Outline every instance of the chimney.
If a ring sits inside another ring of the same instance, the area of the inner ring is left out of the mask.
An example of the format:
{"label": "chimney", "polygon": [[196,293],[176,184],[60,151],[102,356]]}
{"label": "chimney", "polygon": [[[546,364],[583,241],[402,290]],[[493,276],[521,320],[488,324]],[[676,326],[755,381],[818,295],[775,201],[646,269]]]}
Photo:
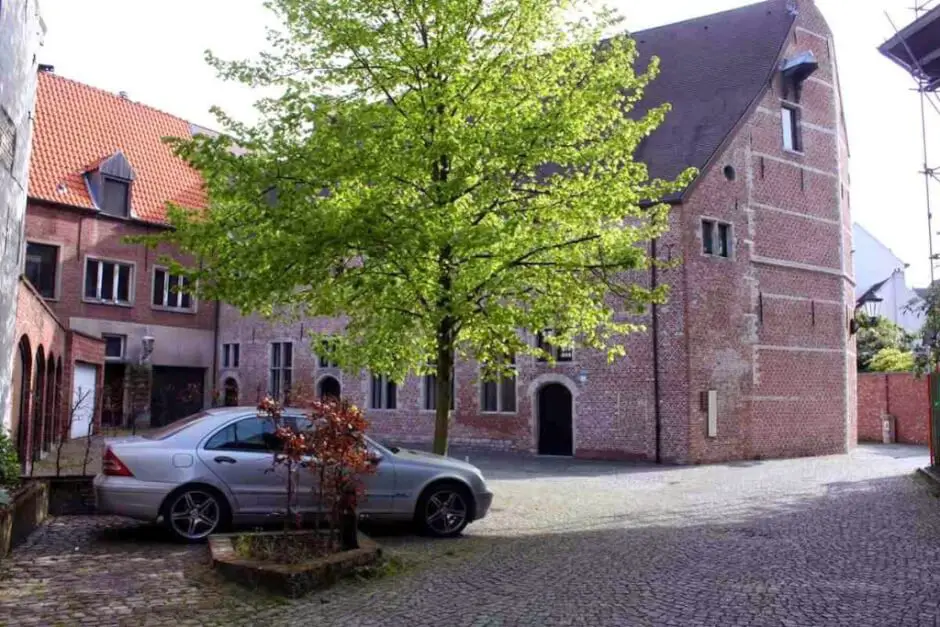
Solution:
{"label": "chimney", "polygon": [[49,64],[44,64],[40,63],[38,66],[38,73],[54,73],[55,69],[53,65]]}
{"label": "chimney", "polygon": [[128,98],[128,92],[124,91],[119,91],[118,93],[119,97],[125,100],[129,99]]}

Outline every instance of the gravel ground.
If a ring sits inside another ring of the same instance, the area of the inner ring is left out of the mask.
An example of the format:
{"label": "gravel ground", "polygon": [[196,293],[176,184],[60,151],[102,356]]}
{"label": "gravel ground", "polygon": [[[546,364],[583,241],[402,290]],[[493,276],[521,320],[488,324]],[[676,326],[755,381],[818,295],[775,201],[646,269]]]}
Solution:
{"label": "gravel ground", "polygon": [[495,626],[524,625],[873,625],[940,625],[940,503],[912,472],[928,462],[925,449],[900,446],[865,446],[848,456],[676,468],[663,468],[501,456],[471,456],[487,476],[497,496],[491,516],[470,526],[464,539],[433,542],[380,528],[377,538],[401,564],[396,573],[376,580],[343,583],[328,591],[293,601],[278,600],[221,582],[206,566],[206,548],[171,545],[153,528],[110,517],[61,517],[47,524],[0,566],[0,624],[416,625]]}

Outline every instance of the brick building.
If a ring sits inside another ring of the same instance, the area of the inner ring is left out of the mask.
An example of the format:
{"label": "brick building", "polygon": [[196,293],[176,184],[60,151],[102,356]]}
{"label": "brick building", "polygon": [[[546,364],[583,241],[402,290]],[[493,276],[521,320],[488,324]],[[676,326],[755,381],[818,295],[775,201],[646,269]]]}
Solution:
{"label": "brick building", "polygon": [[[188,137],[201,130],[180,119],[116,95],[58,76],[47,66],[39,71],[22,270],[27,280],[26,290],[42,297],[42,314],[71,336],[82,338],[55,347],[56,356],[85,350],[88,342],[98,343],[99,359],[86,356],[62,382],[63,391],[76,395],[79,386],[94,390],[93,409],[105,422],[125,424],[131,420],[160,424],[202,408],[208,399],[214,364],[217,304],[202,301],[160,262],[164,255],[174,256],[169,248],[155,250],[125,241],[126,237],[152,234],[166,228],[166,205],[170,202],[189,208],[205,207],[201,178],[162,141],[165,136]],[[63,411],[51,410],[63,420]]]}
{"label": "brick building", "polygon": [[[854,306],[847,142],[832,35],[812,0],[770,1],[633,34],[643,57],[660,56],[662,75],[649,87],[644,101],[649,107],[668,100],[674,106],[664,125],[640,147],[638,159],[647,162],[652,176],[673,177],[690,164],[701,171],[697,181],[672,201],[671,230],[650,248],[659,259],[682,259],[682,263],[645,280],[671,285],[671,300],[643,317],[650,331],[628,338],[628,356],[609,366],[602,354],[575,348],[554,366],[519,357],[516,378],[496,384],[481,384],[476,363],[457,363],[451,442],[505,449],[596,458],[638,458],[690,463],[845,452],[856,443],[855,356],[848,325]],[[254,403],[259,395],[302,383],[323,394],[339,392],[367,409],[374,432],[397,442],[429,442],[433,432],[433,384],[416,376],[397,386],[363,373],[342,373],[314,355],[305,335],[312,329],[340,332],[337,320],[310,320],[276,326],[223,305],[220,321],[221,363],[218,382],[230,402]]]}

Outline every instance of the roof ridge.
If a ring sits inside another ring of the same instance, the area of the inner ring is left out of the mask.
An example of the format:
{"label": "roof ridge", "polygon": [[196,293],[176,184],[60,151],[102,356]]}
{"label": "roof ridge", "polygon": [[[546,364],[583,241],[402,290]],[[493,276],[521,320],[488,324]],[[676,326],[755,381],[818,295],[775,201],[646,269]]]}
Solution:
{"label": "roof ridge", "polygon": [[115,100],[144,108],[184,123],[190,126],[202,126],[172,113],[166,111],[157,107],[116,94],[106,89],[99,87],[68,77],[52,72],[42,72],[40,76],[51,78],[72,83],[78,86],[95,92],[99,92]]}
{"label": "roof ridge", "polygon": [[754,8],[761,5],[766,5],[771,6],[779,3],[779,0],[762,0],[737,7],[714,13],[709,13],[698,16],[647,28],[636,31],[627,30],[626,34],[633,38],[639,35],[648,33],[665,28],[670,28],[682,25],[686,25],[697,21],[715,18],[736,12]]}

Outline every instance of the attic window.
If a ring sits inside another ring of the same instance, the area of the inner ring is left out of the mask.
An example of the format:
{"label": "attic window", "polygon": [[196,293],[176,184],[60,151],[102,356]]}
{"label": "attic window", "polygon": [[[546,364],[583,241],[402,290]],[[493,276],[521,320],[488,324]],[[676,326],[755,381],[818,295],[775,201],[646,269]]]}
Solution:
{"label": "attic window", "polygon": [[122,180],[103,176],[101,211],[106,214],[125,218],[129,216],[129,205],[130,185],[129,181]]}

